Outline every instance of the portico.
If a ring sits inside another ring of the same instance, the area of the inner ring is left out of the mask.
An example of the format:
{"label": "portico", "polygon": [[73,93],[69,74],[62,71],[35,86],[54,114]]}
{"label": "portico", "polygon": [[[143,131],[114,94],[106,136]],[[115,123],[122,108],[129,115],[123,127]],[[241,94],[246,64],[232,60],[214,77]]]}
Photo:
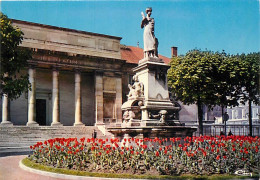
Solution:
{"label": "portico", "polygon": [[[13,25],[18,26],[24,33],[24,40],[21,46],[33,50],[32,59],[28,60],[29,67],[20,73],[28,73],[31,86],[29,91],[16,100],[9,102],[7,96],[2,97],[2,120],[1,125],[7,125],[46,126],[76,126],[103,125],[111,122],[115,123],[122,122],[122,115],[121,111],[122,99],[122,78],[124,74],[122,70],[127,61],[121,59],[120,48],[120,37],[111,36],[80,31],[50,26],[27,22],[23,21],[13,20]],[[110,111],[106,111],[107,108],[114,110]]]}

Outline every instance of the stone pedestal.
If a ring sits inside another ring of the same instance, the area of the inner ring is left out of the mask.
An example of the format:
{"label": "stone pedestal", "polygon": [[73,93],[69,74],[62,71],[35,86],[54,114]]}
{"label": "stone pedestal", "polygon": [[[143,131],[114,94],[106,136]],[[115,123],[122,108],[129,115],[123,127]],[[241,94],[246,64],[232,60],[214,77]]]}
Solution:
{"label": "stone pedestal", "polygon": [[181,124],[177,118],[177,114],[181,107],[176,107],[171,101],[169,97],[168,87],[167,80],[167,71],[169,67],[168,65],[164,64],[162,60],[158,58],[149,57],[139,61],[139,65],[132,70],[137,74],[134,77],[135,84],[129,86],[130,91],[128,95],[128,101],[122,105],[122,109],[124,112],[123,116],[124,120],[121,127],[111,127],[106,129],[117,138],[123,139],[124,137],[128,137],[153,138],[157,137],[160,138],[181,137],[192,136],[193,132],[197,130],[194,128],[186,127]]}
{"label": "stone pedestal", "polygon": [[158,115],[161,110],[165,110],[165,112],[169,115],[179,110],[179,107],[175,107],[173,103],[170,101],[169,96],[167,80],[167,71],[170,66],[165,64],[164,64],[162,60],[158,58],[148,57],[150,58],[146,58],[139,61],[139,65],[135,68],[133,70],[136,74],[137,77],[138,75],[139,82],[143,83],[144,87],[144,97],[143,104],[140,108],[142,112],[142,122],[144,126],[146,126],[146,122],[144,121],[153,121],[156,114]]}
{"label": "stone pedestal", "polygon": [[144,106],[155,106],[159,108],[160,109],[164,107],[174,107],[169,98],[168,86],[167,81],[167,71],[169,67],[169,66],[163,63],[160,63],[151,61],[147,61],[141,64],[140,64],[135,68],[133,70],[136,74],[138,76],[139,82],[143,83],[144,87],[144,92],[145,102]]}

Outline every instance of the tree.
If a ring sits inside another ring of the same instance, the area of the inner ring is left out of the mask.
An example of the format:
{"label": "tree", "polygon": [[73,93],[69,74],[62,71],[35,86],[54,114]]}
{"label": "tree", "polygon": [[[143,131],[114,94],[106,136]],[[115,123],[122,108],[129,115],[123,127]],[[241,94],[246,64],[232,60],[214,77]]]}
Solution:
{"label": "tree", "polygon": [[203,135],[203,105],[207,105],[210,109],[216,105],[222,106],[223,108],[229,105],[235,106],[238,105],[237,101],[239,97],[238,95],[240,92],[239,78],[237,76],[241,67],[238,59],[227,55],[225,52],[220,53],[216,52],[194,50],[189,52],[184,56],[177,57],[173,57],[171,63],[171,67],[168,72],[168,82],[169,86],[172,90],[177,100],[179,100],[188,105],[191,104],[197,104],[198,109],[199,129],[199,133]]}
{"label": "tree", "polygon": [[243,68],[244,69],[240,71],[241,79],[241,88],[242,86],[241,93],[241,97],[240,102],[244,104],[248,101],[249,107],[249,135],[251,136],[253,135],[252,130],[252,108],[251,106],[252,102],[256,104],[260,104],[259,93],[259,83],[260,63],[260,52],[256,53],[252,53],[245,55],[244,53],[237,57],[239,58],[242,64]]}
{"label": "tree", "polygon": [[241,78],[241,73],[244,69],[244,68],[241,62],[238,57],[227,55],[223,52],[223,58],[219,66],[215,81],[216,85],[215,87],[216,89],[218,98],[216,104],[222,107],[222,118],[224,113],[223,109],[228,106],[238,106],[239,104],[238,102],[240,98],[242,84],[241,82],[242,76]]}
{"label": "tree", "polygon": [[28,74],[24,75],[19,74],[22,69],[27,66],[27,60],[31,58],[31,52],[29,49],[25,49],[18,46],[23,41],[23,33],[18,27],[13,27],[10,19],[5,15],[0,12],[1,23],[0,25],[1,31],[0,35],[1,43],[1,70],[0,74],[1,80],[1,95],[7,95],[10,100],[16,99],[25,91],[31,86],[28,79]]}
{"label": "tree", "polygon": [[194,50],[189,52],[184,56],[174,57],[171,62],[171,66],[168,72],[168,83],[170,88],[172,89],[173,93],[177,99],[188,105],[191,104],[196,104],[198,108],[199,130],[199,134],[203,135],[203,105],[211,106],[215,104],[217,98],[215,88],[214,78],[212,78],[217,71],[218,58],[222,56],[221,54],[215,54],[211,52],[207,51],[203,52],[198,50]]}

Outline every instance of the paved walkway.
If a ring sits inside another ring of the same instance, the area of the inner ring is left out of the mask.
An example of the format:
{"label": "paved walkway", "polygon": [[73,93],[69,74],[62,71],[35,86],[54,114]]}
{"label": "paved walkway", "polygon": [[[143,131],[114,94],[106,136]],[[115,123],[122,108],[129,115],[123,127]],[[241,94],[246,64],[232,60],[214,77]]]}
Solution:
{"label": "paved walkway", "polygon": [[[61,180],[65,179],[82,180],[93,180],[110,180],[113,178],[102,178],[88,177],[76,176],[57,174],[53,173],[49,173],[49,174],[42,171],[37,173],[37,170],[32,170],[35,172],[30,172],[30,170],[25,170],[20,167],[19,166],[19,162],[27,156],[28,155],[21,155],[17,156],[12,156],[0,157],[0,180]],[[115,180],[118,178],[113,179]]]}
{"label": "paved walkway", "polygon": [[24,170],[19,167],[19,161],[26,157],[26,155],[21,155],[19,156],[11,156],[1,157],[0,160],[0,180],[62,180],[59,178],[55,178],[37,174],[30,172]]}

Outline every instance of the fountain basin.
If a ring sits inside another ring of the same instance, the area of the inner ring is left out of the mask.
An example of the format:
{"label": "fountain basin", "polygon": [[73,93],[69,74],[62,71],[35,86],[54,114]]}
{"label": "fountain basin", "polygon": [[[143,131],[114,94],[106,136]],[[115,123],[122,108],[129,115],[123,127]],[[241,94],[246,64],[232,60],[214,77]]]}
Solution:
{"label": "fountain basin", "polygon": [[176,126],[147,126],[145,127],[107,127],[108,132],[112,133],[113,134],[115,138],[119,138],[120,139],[134,137],[142,139],[145,138],[156,138],[154,137],[162,138],[181,137],[187,137],[187,136],[191,137],[193,134],[193,133],[198,129],[194,127]]}

